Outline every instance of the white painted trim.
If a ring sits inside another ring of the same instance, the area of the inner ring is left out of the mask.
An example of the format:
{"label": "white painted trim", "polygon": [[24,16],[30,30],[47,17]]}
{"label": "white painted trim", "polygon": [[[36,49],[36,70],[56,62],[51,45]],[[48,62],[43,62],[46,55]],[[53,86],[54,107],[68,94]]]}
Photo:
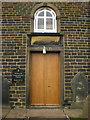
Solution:
{"label": "white painted trim", "polygon": [[[52,33],[56,33],[57,31],[57,26],[56,19],[56,15],[54,11],[52,9],[48,8],[42,8],[38,9],[35,13],[34,18],[34,32],[47,33],[51,32]],[[53,29],[50,30],[51,29],[47,30],[49,29],[46,29],[46,19],[48,18],[52,18],[53,22]],[[44,29],[38,29],[38,20],[39,18],[43,18],[44,20]],[[52,16],[48,17],[50,16],[46,16],[46,12],[48,11]],[[44,10],[44,16],[37,16],[42,12],[43,12]]]}

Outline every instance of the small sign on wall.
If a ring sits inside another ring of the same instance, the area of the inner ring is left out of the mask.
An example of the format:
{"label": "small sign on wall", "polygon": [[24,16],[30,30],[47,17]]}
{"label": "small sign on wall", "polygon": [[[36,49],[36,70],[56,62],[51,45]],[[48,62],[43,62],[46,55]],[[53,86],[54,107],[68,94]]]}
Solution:
{"label": "small sign on wall", "polygon": [[25,71],[18,68],[12,71],[12,83],[19,83],[20,84],[25,82]]}

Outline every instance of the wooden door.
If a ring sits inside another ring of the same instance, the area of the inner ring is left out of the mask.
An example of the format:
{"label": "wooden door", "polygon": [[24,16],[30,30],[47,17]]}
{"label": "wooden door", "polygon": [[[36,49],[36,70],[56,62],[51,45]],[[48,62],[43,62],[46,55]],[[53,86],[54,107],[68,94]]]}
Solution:
{"label": "wooden door", "polygon": [[59,53],[48,53],[44,55],[41,53],[32,53],[31,56],[30,69],[31,67],[30,72],[30,77],[31,75],[30,80],[30,104],[33,105],[59,105],[60,103],[60,64]]}

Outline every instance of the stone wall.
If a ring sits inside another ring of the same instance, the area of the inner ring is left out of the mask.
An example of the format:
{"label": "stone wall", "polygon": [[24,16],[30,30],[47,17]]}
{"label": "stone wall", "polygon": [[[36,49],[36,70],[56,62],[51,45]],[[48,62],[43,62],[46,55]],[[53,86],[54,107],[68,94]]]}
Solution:
{"label": "stone wall", "polygon": [[89,59],[88,58],[90,54],[89,51],[89,39],[88,41],[89,33],[88,29],[89,23],[88,13],[89,9],[89,4],[87,3],[62,3],[58,4],[60,5],[56,4],[58,8],[60,11],[61,17],[60,15],[61,27],[61,32],[63,32],[65,36],[64,40],[65,48],[64,46],[65,52],[64,56],[65,60],[64,64],[65,76],[65,98],[68,99],[72,99],[70,98],[71,90],[71,85],[70,83],[72,79],[77,72],[82,72],[88,77],[90,77],[89,74],[89,70],[90,70],[88,65],[90,65],[89,63]]}
{"label": "stone wall", "polygon": [[[65,85],[64,88],[65,90],[64,99],[68,99],[70,101],[72,100],[71,93],[71,81],[75,74],[80,71],[84,73],[87,77],[88,78],[90,78],[89,69],[90,71],[89,54],[90,56],[89,49],[89,38],[88,40],[89,34],[88,28],[89,24],[89,7],[90,7],[88,2],[84,3],[85,2],[77,2],[79,3],[72,2],[62,3],[64,2],[58,3],[53,2],[55,3],[50,3],[52,4],[59,9],[60,13],[60,29],[62,34],[63,32],[64,36],[64,81]],[[3,78],[12,81],[12,70],[13,70],[18,67],[21,69],[26,71],[26,66],[27,46],[27,38],[28,40],[27,34],[31,32],[32,30],[31,23],[31,19],[30,15],[35,5],[39,4],[41,3],[35,2],[37,3],[29,2],[2,2],[2,45],[3,57],[2,61],[3,67]],[[13,106],[17,105],[21,106],[25,106],[26,102],[26,83],[22,86],[17,86],[16,84],[12,84],[10,87],[10,102]]]}

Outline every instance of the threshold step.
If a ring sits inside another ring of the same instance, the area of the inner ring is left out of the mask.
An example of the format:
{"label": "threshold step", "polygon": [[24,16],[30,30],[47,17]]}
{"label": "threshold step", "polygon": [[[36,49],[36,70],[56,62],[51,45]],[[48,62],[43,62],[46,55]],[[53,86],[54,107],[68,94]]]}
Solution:
{"label": "threshold step", "polygon": [[28,119],[31,120],[69,120],[66,118],[44,118],[36,117],[32,117]]}
{"label": "threshold step", "polygon": [[28,107],[30,108],[28,109],[62,109],[64,107],[60,105],[55,106],[57,105],[54,106],[48,105],[49,106],[45,105],[47,106],[39,105],[32,105]]}

